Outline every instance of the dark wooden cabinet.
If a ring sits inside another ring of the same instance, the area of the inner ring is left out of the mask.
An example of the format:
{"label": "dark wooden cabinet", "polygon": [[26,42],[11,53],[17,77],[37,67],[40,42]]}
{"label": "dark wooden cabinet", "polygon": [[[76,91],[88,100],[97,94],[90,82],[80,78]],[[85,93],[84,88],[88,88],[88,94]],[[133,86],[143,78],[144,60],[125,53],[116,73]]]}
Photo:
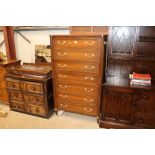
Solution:
{"label": "dark wooden cabinet", "polygon": [[47,118],[52,114],[54,105],[53,100],[53,91],[51,86],[52,84],[52,78],[51,67],[47,66],[30,65],[26,64],[28,65],[16,66],[18,67],[12,67],[7,69],[6,80],[7,89],[8,89],[10,108],[13,110],[30,114]]}
{"label": "dark wooden cabinet", "polygon": [[53,55],[52,60],[54,91],[55,110],[62,110],[66,111],[79,113],[99,117],[100,106],[101,86],[102,81],[103,59],[104,54],[103,43],[103,37],[100,35],[65,35],[63,36],[51,36],[51,40]]}
{"label": "dark wooden cabinet", "polygon": [[[155,68],[155,43],[154,41],[155,27],[112,27],[110,32],[110,36],[108,42],[107,60],[106,73],[106,81],[103,85],[102,103],[101,110],[99,125],[104,128],[155,128]],[[148,87],[140,86],[131,86],[129,76],[133,72],[135,72],[143,74],[148,73],[152,76],[152,85]]]}

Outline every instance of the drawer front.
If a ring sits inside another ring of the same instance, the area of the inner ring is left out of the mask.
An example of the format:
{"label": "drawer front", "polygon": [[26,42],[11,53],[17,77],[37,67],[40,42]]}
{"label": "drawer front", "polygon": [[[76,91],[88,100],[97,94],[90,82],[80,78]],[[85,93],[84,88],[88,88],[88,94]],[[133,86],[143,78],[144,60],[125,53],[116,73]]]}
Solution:
{"label": "drawer front", "polygon": [[90,50],[80,50],[82,51],[74,50],[56,50],[54,53],[54,59],[57,60],[72,60],[87,61],[98,62],[100,57],[100,51]]}
{"label": "drawer front", "polygon": [[86,74],[74,73],[72,74],[65,72],[56,71],[55,74],[55,79],[62,81],[64,81],[71,82],[69,81],[81,82],[93,84],[99,83],[99,76],[96,74],[97,75],[93,74]]}
{"label": "drawer front", "polygon": [[153,103],[142,101],[138,101],[140,102],[137,102],[138,107],[137,111],[139,112],[148,113],[155,114],[155,104]]}
{"label": "drawer front", "polygon": [[27,83],[26,81],[22,83],[23,90],[29,92],[38,93],[43,94],[43,84],[42,83],[28,82]]}
{"label": "drawer front", "polygon": [[40,95],[36,95],[24,94],[24,101],[28,103],[37,104],[44,104],[44,97]]}
{"label": "drawer front", "polygon": [[54,65],[55,65],[55,70],[59,70],[72,71],[70,70],[75,71],[80,71],[78,72],[82,71],[85,72],[98,73],[99,71],[99,65],[94,63],[79,63],[75,62],[73,63],[69,62],[71,63],[67,62],[58,62],[56,61]]}
{"label": "drawer front", "polygon": [[1,66],[0,68],[0,77],[3,78],[4,76],[4,70]]}
{"label": "drawer front", "polygon": [[22,92],[16,91],[9,91],[10,100],[13,101],[23,101],[23,96]]}
{"label": "drawer front", "polygon": [[24,112],[25,111],[25,107],[24,103],[17,102],[13,101],[12,103],[12,100],[10,104],[11,108],[11,109],[20,111]]}
{"label": "drawer front", "polygon": [[95,104],[96,106],[97,102],[97,98],[92,96],[90,97],[86,96],[88,97],[84,96],[78,96],[67,94],[57,93],[56,96],[57,100],[62,100],[70,102],[81,103],[83,105],[89,104],[90,105]]}
{"label": "drawer front", "polygon": [[82,95],[82,96],[86,95],[89,96],[87,95],[92,96],[96,96],[98,95],[98,91],[99,87],[97,86],[76,86],[69,83],[59,82],[57,82],[56,85],[56,92],[59,93],[64,93],[78,95]]}
{"label": "drawer front", "polygon": [[2,90],[6,89],[5,82],[6,81],[2,78],[0,78],[0,90]]}
{"label": "drawer front", "polygon": [[95,106],[80,106],[73,103],[63,102],[58,102],[58,109],[59,109],[71,112],[79,113],[87,115],[96,116],[97,116],[97,107]]}
{"label": "drawer front", "polygon": [[0,101],[4,102],[8,102],[8,92],[4,90],[0,90]]}
{"label": "drawer front", "polygon": [[135,123],[136,125],[145,127],[150,128],[155,128],[155,115],[152,115],[144,113],[139,112],[135,114]]}
{"label": "drawer front", "polygon": [[139,100],[146,101],[150,101],[154,102],[155,100],[155,93],[152,91],[153,92],[149,91],[141,91],[138,93],[140,98],[139,99]]}
{"label": "drawer front", "polygon": [[19,80],[16,80],[8,78],[6,80],[7,88],[10,89],[17,90],[21,90],[21,84]]}
{"label": "drawer front", "polygon": [[37,106],[31,104],[27,104],[26,111],[29,113],[37,115],[44,117],[46,117],[46,111],[45,107]]}
{"label": "drawer front", "polygon": [[101,43],[101,39],[97,39],[91,38],[93,39],[89,38],[91,39],[81,39],[83,38],[79,39],[81,38],[73,39],[69,39],[65,38],[67,39],[53,39],[52,42],[52,46],[57,49],[60,48],[64,49],[64,48],[68,49],[66,48],[72,49],[70,48],[75,49],[73,48],[80,49],[84,49],[82,48],[91,49],[95,49],[100,48]]}

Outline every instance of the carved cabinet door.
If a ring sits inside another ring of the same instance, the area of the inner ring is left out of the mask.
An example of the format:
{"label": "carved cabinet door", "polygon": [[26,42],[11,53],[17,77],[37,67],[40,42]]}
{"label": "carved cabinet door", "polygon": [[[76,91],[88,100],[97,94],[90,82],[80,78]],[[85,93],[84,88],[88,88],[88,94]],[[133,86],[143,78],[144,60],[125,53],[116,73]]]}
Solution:
{"label": "carved cabinet door", "polygon": [[104,120],[113,120],[111,121],[116,122],[123,123],[132,124],[133,120],[133,115],[132,115],[134,111],[134,100],[133,98],[134,90],[118,88],[114,87],[116,88],[108,87],[104,87],[103,89],[103,93],[102,110],[101,109],[102,113]]}

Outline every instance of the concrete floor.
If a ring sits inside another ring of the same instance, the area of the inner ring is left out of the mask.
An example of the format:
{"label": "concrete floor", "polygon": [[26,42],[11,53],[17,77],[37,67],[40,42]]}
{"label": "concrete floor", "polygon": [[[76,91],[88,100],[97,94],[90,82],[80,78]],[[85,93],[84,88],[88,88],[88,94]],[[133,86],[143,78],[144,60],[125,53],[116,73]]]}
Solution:
{"label": "concrete floor", "polygon": [[8,112],[8,113],[7,117],[3,118],[4,117],[0,117],[0,128],[7,129],[5,128],[14,129],[21,129],[25,128],[32,129],[39,129],[37,128],[46,129],[69,129],[84,129],[82,128],[89,129],[95,129],[99,128],[98,123],[97,125],[96,117],[92,117],[83,115],[66,112],[65,111],[62,115],[58,116],[55,114],[54,114],[48,119],[38,117],[30,115],[17,112],[13,111],[10,111],[10,109],[7,105],[0,103],[0,110],[3,110]]}

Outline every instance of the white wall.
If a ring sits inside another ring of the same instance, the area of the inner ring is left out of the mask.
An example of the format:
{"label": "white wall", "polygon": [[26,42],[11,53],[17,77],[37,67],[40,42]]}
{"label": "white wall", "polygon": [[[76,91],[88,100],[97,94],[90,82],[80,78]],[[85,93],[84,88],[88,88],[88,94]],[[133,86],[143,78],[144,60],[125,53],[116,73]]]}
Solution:
{"label": "white wall", "polygon": [[35,45],[37,44],[50,45],[50,39],[49,35],[65,34],[69,34],[69,30],[52,30],[48,31],[20,31],[25,37],[31,41],[31,44],[30,44],[22,38],[19,34],[15,32],[14,35],[16,50],[18,60],[19,59],[23,61],[21,62],[26,62],[31,63],[35,62]]}

